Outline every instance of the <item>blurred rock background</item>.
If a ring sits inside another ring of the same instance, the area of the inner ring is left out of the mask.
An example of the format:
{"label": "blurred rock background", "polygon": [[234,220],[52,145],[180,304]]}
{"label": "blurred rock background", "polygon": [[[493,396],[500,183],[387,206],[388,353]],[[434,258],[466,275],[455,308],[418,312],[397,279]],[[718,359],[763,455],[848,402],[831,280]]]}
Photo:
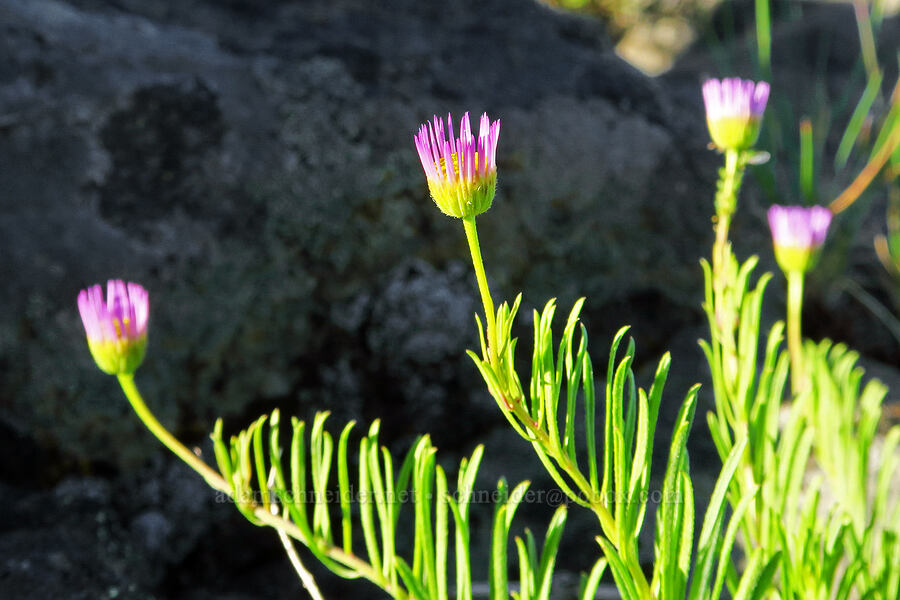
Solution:
{"label": "blurred rock background", "polygon": [[[699,84],[705,76],[752,75],[745,18],[721,47],[736,59],[724,73],[710,46],[697,42],[663,77],[651,78],[616,55],[616,22],[567,13],[527,0],[431,2],[136,0],[0,0],[0,316],[0,596],[36,598],[295,598],[301,591],[274,533],[252,527],[161,447],[135,418],[114,381],[93,367],[74,302],[79,288],[114,277],[142,282],[150,291],[152,310],[148,358],[136,377],[150,407],[180,438],[211,456],[207,436],[217,415],[234,432],[273,407],[309,419],[317,408],[332,410],[334,424],[383,417],[385,442],[401,452],[419,432],[430,432],[448,467],[483,440],[488,447],[479,485],[490,489],[500,475],[549,487],[530,451],[508,429],[463,351],[478,344],[472,316],[479,307],[462,228],[433,208],[411,140],[417,126],[435,114],[487,113],[502,120],[497,199],[478,227],[495,298],[526,294],[519,324],[524,358],[531,338],[530,312],[556,296],[564,312],[582,294],[596,364],[602,364],[613,332],[627,322],[636,340],[642,385],[665,349],[673,352],[673,372],[663,406],[669,422],[689,384],[707,378],[695,340],[704,335],[700,259],[711,245],[711,201],[719,158],[708,149]],[[793,100],[809,93],[839,94],[859,60],[855,26],[847,6],[809,5],[803,18],[776,25],[774,93]],[[811,287],[813,314],[875,360],[897,364],[898,344],[870,315],[827,281]],[[833,267],[889,302],[871,247],[871,236],[883,226],[883,196],[873,193],[856,236]],[[763,219],[769,199],[750,176],[735,229],[739,253],[761,252],[763,268],[774,268]],[[560,569],[586,569],[596,554],[591,518],[572,510]],[[380,598],[376,589],[323,574],[319,581],[328,597]],[[697,419],[694,468],[714,474],[719,463]],[[896,18],[881,30],[889,82],[896,80]],[[517,525],[544,530],[548,507],[528,506]],[[829,64],[823,92],[809,78],[824,43]],[[825,195],[848,183],[823,177]],[[770,294],[772,320],[781,311],[778,291]],[[810,335],[836,334],[813,323]],[[662,427],[657,448],[665,449],[669,433]]]}

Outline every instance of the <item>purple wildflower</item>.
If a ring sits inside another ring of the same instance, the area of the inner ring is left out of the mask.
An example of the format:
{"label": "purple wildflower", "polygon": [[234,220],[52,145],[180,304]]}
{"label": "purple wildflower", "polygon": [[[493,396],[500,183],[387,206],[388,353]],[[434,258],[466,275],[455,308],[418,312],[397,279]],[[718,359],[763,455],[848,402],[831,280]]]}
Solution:
{"label": "purple wildflower", "polygon": [[702,88],[709,131],[715,145],[722,150],[742,150],[750,148],[757,140],[763,115],[770,92],[770,85],[765,82],[755,82],[738,78],[727,78],[722,80],[710,79],[705,82]]}
{"label": "purple wildflower", "polygon": [[422,124],[414,140],[426,177],[430,193],[438,208],[447,215],[462,218],[472,217],[482,213],[490,208],[496,190],[496,152],[501,121],[490,122],[486,113],[481,116],[478,138],[474,137],[471,131],[468,112],[460,121],[460,136],[455,138],[452,124],[452,117],[448,115],[446,122],[449,139],[445,133],[445,121],[435,116],[432,123]]}
{"label": "purple wildflower", "polygon": [[147,339],[147,327],[149,315],[149,299],[147,291],[140,285],[135,283],[126,283],[120,280],[109,280],[107,287],[107,296],[104,302],[102,287],[98,284],[81,291],[78,296],[78,306],[87,336],[90,351],[101,370],[109,374],[129,374],[134,372],[143,360]]}
{"label": "purple wildflower", "polygon": [[800,206],[785,206],[773,205],[768,212],[768,219],[772,235],[776,258],[784,271],[806,271],[812,266],[815,257],[825,240],[833,215],[829,209],[821,206],[806,207]]}

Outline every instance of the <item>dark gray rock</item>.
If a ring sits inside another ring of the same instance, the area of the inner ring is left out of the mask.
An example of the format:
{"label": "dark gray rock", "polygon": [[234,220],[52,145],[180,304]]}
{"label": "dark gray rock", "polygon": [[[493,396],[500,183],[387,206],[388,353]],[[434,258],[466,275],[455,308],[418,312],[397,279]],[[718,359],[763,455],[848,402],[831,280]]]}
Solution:
{"label": "dark gray rock", "polygon": [[[675,411],[689,384],[705,375],[695,346],[701,278],[696,259],[708,252],[712,193],[718,158],[708,150],[696,65],[663,80],[648,79],[615,57],[600,23],[550,11],[526,0],[423,2],[187,0],[0,0],[0,278],[0,453],[0,596],[44,598],[294,598],[299,588],[272,532],[251,527],[186,467],[173,461],[137,420],[112,379],[99,373],[89,357],[74,301],[80,288],[112,277],[140,281],[149,288],[152,306],[149,351],[137,380],[155,414],[180,437],[211,457],[207,436],[217,415],[231,432],[273,407],[308,419],[316,409],[332,410],[334,423],[382,418],[385,443],[401,449],[418,433],[431,432],[445,465],[453,465],[482,439],[490,445],[482,485],[489,490],[503,472],[512,482],[535,473],[532,452],[508,431],[463,350],[477,347],[472,314],[481,310],[461,226],[433,208],[411,137],[431,114],[487,111],[502,120],[497,199],[478,224],[491,285],[497,301],[525,292],[518,330],[527,362],[532,310],[558,295],[563,316],[578,296],[589,296],[584,315],[600,365],[613,332],[632,322],[642,375],[673,342],[680,350],[666,406]],[[369,585],[322,576],[330,597],[381,598]],[[759,209],[746,229],[756,249],[768,246]],[[536,532],[542,531],[546,511],[535,505],[521,514]],[[573,510],[569,531],[593,530],[590,517]],[[566,540],[568,554],[596,555],[588,536],[587,547]],[[477,535],[486,536],[490,516],[485,505]],[[660,431],[657,448],[667,448],[668,432]],[[536,490],[552,488],[545,477],[535,481]]]}
{"label": "dark gray rock", "polygon": [[[418,1],[377,8],[329,3],[271,5],[251,19],[240,19],[242,7],[199,3],[114,5],[40,1],[2,4],[7,62],[0,80],[3,211],[0,226],[9,259],[2,264],[4,317],[0,323],[0,359],[6,368],[1,419],[20,435],[33,436],[60,454],[117,468],[137,464],[160,449],[131,416],[113,381],[92,369],[73,302],[79,287],[115,276],[141,281],[149,288],[153,304],[148,357],[137,380],[161,420],[189,441],[203,438],[218,414],[237,424],[258,410],[279,405],[292,414],[325,407],[349,415],[389,416],[396,406],[420,428],[458,432],[448,415],[460,414],[457,398],[483,404],[481,386],[462,350],[476,344],[471,320],[477,296],[470,274],[461,226],[433,209],[410,139],[418,124],[435,112],[485,109],[502,118],[500,186],[494,209],[480,220],[485,256],[498,299],[527,289],[526,304],[540,306],[552,294],[568,302],[585,293],[596,311],[639,290],[675,307],[694,299],[698,274],[692,264],[706,238],[705,210],[683,210],[702,177],[675,144],[665,94],[610,53],[598,25],[529,6],[471,3],[436,13]],[[393,266],[405,264],[435,275],[399,279]],[[705,134],[697,111],[694,148],[702,148]]]}

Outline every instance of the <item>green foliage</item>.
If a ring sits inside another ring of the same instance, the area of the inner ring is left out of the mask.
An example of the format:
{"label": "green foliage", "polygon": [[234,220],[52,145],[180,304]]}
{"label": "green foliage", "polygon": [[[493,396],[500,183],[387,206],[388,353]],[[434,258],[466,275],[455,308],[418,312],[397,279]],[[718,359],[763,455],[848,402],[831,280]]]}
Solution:
{"label": "green foliage", "polygon": [[[862,385],[863,370],[856,366],[858,355],[840,344],[806,342],[804,354],[804,384],[792,403],[782,402],[791,361],[781,347],[784,324],[778,321],[769,332],[761,367],[756,363],[762,295],[769,278],[767,273],[753,286],[748,285],[756,257],[740,265],[729,250],[725,268],[714,274],[704,261],[706,280],[706,308],[712,339],[700,342],[711,368],[716,410],[708,415],[710,431],[723,463],[723,476],[734,459],[741,475],[733,478],[726,496],[735,512],[725,538],[736,535],[749,560],[742,577],[757,571],[761,582],[772,582],[781,598],[820,598],[877,597],[887,581],[895,581],[898,561],[885,550],[895,548],[900,518],[899,500],[891,495],[899,460],[900,427],[890,431],[882,444],[880,465],[871,460],[886,387],[874,379]],[[819,489],[825,489],[835,504],[826,513]],[[748,587],[732,582],[735,598]],[[724,326],[722,315],[730,315],[736,325]],[[714,291],[716,275],[723,283],[718,294]],[[810,481],[807,474],[821,469],[822,474]]]}
{"label": "green foliage", "polygon": [[[607,565],[624,600],[637,600],[653,598],[690,599],[719,599],[727,573],[732,572],[731,554],[739,524],[755,496],[755,490],[746,495],[724,533],[727,496],[745,454],[746,438],[734,444],[706,512],[695,559],[693,534],[695,507],[686,446],[693,419],[699,386],[692,387],[682,404],[673,434],[656,521],[655,560],[652,581],[647,581],[638,557],[638,541],[650,496],[650,472],[658,414],[670,363],[669,354],[662,356],[648,394],[636,385],[633,369],[635,346],[631,339],[620,354],[628,328],[619,329],[612,342],[607,363],[602,423],[602,454],[598,457],[597,406],[593,365],[588,349],[586,328],[578,322],[584,299],[577,301],[566,319],[558,345],[554,344],[552,325],[557,306],[551,299],[540,313],[534,311],[534,345],[529,393],[526,398],[514,365],[515,339],[511,338],[512,321],[522,300],[519,296],[511,309],[504,303],[498,310],[496,322],[500,331],[498,359],[493,363],[482,333],[481,356],[469,352],[500,409],[519,434],[530,443],[549,474],[573,502],[595,512],[602,532],[596,539],[604,554],[591,576],[585,578],[583,593],[595,588]],[[773,575],[773,557],[758,556],[756,569],[744,574],[767,586]],[[539,564],[530,536],[527,541],[517,540],[520,563]],[[541,591],[540,579],[521,578],[522,595]],[[575,422],[580,419],[584,423],[585,439],[582,445],[575,443]],[[502,539],[502,519],[495,520],[495,540]],[[759,304],[747,303],[748,316],[754,309],[758,320]],[[502,587],[506,580],[492,579],[492,590]],[[752,315],[746,317],[745,329],[752,329]],[[552,524],[547,534],[548,544],[552,537]],[[492,573],[503,572],[501,564]],[[752,265],[744,273],[745,282]]]}
{"label": "green foliage", "polygon": [[[378,442],[379,421],[372,422],[367,434],[358,441],[358,471],[351,476],[351,421],[342,430],[335,448],[333,435],[325,428],[328,412],[317,413],[310,428],[304,421],[292,418],[289,462],[283,463],[279,434],[279,411],[263,416],[225,442],[220,419],[212,435],[218,465],[238,509],[254,524],[280,529],[307,547],[317,559],[342,578],[366,578],[397,599],[445,600],[449,598],[450,529],[452,523],[454,544],[455,599],[472,600],[470,509],[476,476],[484,452],[481,446],[460,463],[455,491],[450,489],[445,471],[436,462],[436,450],[427,436],[420,436],[396,468],[392,454]],[[491,555],[492,598],[507,598],[507,556],[512,518],[528,487],[527,481],[517,486],[510,494],[503,480],[498,485]],[[557,551],[566,516],[565,507],[559,507],[548,529],[542,553],[537,553],[534,537],[527,531],[528,544],[520,568],[523,590],[534,590],[521,598],[547,598]],[[413,549],[407,555],[397,547],[398,533],[404,524],[403,515],[413,532]],[[335,505],[339,506],[339,528],[335,528]],[[361,528],[362,545],[357,534]]]}

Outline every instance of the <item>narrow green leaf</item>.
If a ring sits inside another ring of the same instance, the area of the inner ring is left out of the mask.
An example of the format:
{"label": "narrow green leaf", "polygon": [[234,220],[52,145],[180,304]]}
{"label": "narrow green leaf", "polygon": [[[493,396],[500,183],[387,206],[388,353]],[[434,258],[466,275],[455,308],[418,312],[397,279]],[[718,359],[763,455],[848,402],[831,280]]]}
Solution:
{"label": "narrow green leaf", "polygon": [[519,564],[520,578],[520,588],[517,596],[519,600],[532,600],[532,596],[534,587],[533,576],[534,578],[534,572],[531,566],[531,560],[524,542],[520,537],[516,536],[514,540],[516,546]]}
{"label": "narrow green leaf", "polygon": [[324,428],[325,422],[329,416],[329,412],[320,412],[315,415],[310,435],[310,446],[311,476],[315,498],[315,505],[313,511],[313,530],[317,536],[331,544],[331,530],[330,517],[328,511],[328,480],[330,472],[333,449],[333,441],[331,435]]}
{"label": "narrow green leaf", "polygon": [[532,596],[537,588],[537,577],[539,566],[539,555],[535,538],[530,529],[526,528],[525,530],[526,538],[526,547],[528,554],[528,566],[531,579],[531,584]]}
{"label": "narrow green leaf", "polygon": [[368,437],[367,454],[365,458],[368,462],[368,474],[378,519],[381,538],[382,575],[389,578],[394,569],[393,519],[388,505],[390,501],[389,492],[386,487],[380,461],[378,435],[380,427],[380,423],[376,421],[371,425]]}
{"label": "narrow green leaf", "polygon": [[345,553],[352,554],[352,536],[351,503],[352,490],[350,486],[348,468],[348,446],[349,434],[355,425],[355,421],[351,421],[346,424],[339,438],[338,451],[338,474],[340,503],[342,518],[342,546]]}
{"label": "narrow green leaf", "polygon": [[683,470],[680,475],[680,489],[679,498],[682,510],[681,519],[681,538],[679,542],[678,561],[678,569],[677,598],[683,598],[687,590],[687,584],[691,566],[691,556],[693,548],[694,516],[694,500],[692,483],[690,478],[687,453],[685,454]]}
{"label": "narrow green leaf", "polygon": [[485,337],[485,329],[479,316],[476,312],[474,315],[479,336],[480,347],[482,352],[481,357],[483,360],[487,360],[489,355],[488,353],[486,340]]}
{"label": "narrow green leaf", "polygon": [[605,395],[604,438],[603,475],[601,489],[601,498],[611,498],[610,489],[614,472],[614,455],[612,448],[614,418],[613,389],[615,374],[614,370],[616,362],[618,347],[630,327],[624,326],[616,334],[611,345],[607,367],[607,371]]}
{"label": "narrow green leaf", "polygon": [[874,102],[880,93],[883,76],[882,72],[878,72],[868,80],[866,87],[854,110],[840,141],[834,160],[835,170],[839,171],[844,168]]}
{"label": "narrow green leaf", "polygon": [[724,516],[726,494],[747,448],[747,438],[739,440],[728,456],[717,479],[712,495],[711,495],[698,542],[698,549],[710,548],[719,529]]}
{"label": "narrow green leaf", "polygon": [[566,382],[567,406],[566,410],[565,427],[564,448],[572,463],[576,461],[575,427],[576,413],[576,402],[581,380],[584,363],[584,358],[587,354],[587,338],[582,329],[582,333],[576,358],[572,361],[571,349],[574,333],[569,333],[567,339],[568,348],[566,358],[566,369],[567,373]]}
{"label": "narrow green leaf", "polygon": [[627,400],[625,404],[625,414],[623,432],[624,437],[623,456],[626,462],[629,466],[629,471],[625,475],[624,481],[627,482],[630,477],[631,461],[633,454],[633,445],[636,426],[637,400],[637,389],[633,370],[629,369],[627,376],[627,388],[628,393]]}
{"label": "narrow green leaf", "polygon": [[605,452],[613,454],[613,470],[614,490],[611,490],[615,499],[614,514],[616,523],[622,523],[624,518],[624,498],[626,482],[630,474],[629,459],[626,455],[623,408],[625,382],[630,372],[630,368],[633,357],[629,352],[621,362],[615,373],[612,393],[612,397],[607,399],[607,402],[612,404],[612,437],[606,441]]}
{"label": "narrow green leaf", "polygon": [[900,101],[895,100],[892,105],[883,121],[881,129],[872,148],[869,158],[870,161],[878,154],[882,147],[891,137],[896,128],[900,126]]}
{"label": "narrow green leaf", "polygon": [[579,595],[579,600],[594,600],[600,583],[608,563],[605,558],[601,558],[596,561],[591,570],[589,575],[583,580]]}
{"label": "narrow green leaf", "polygon": [[448,596],[447,584],[448,580],[447,573],[448,539],[449,538],[447,480],[444,470],[438,464],[435,468],[435,558],[435,580],[437,591],[437,600],[447,600]]}
{"label": "narrow green leaf", "polygon": [[293,431],[291,447],[291,459],[290,463],[291,473],[292,497],[288,505],[292,518],[302,531],[311,533],[308,522],[306,508],[306,461],[305,430],[306,424],[294,417],[291,422]]}
{"label": "narrow green leaf", "polygon": [[449,507],[454,520],[455,528],[455,565],[457,600],[471,600],[472,596],[471,587],[469,532],[468,521],[461,513],[458,503],[451,496],[448,500]]}
{"label": "narrow green leaf", "polygon": [[807,118],[802,118],[799,126],[800,138],[800,167],[799,172],[801,192],[807,202],[812,203],[816,201],[815,193],[814,154],[815,156],[812,122]]}
{"label": "narrow green leaf", "polygon": [[649,482],[649,462],[652,458],[648,453],[649,407],[649,402],[644,390],[639,390],[637,428],[634,455],[630,480],[628,487],[627,506],[624,535],[636,541],[646,507],[645,499]]}
{"label": "narrow green leaf", "polygon": [[385,548],[385,563],[389,563],[392,567],[388,574],[391,579],[392,583],[396,583],[396,570],[393,566],[396,544],[396,525],[403,502],[403,498],[397,495],[394,478],[393,458],[387,447],[381,446],[383,477],[383,485],[385,496],[385,503],[387,518],[387,523],[382,523],[383,539],[383,548]]}
{"label": "narrow green leaf", "polygon": [[567,513],[565,505],[561,505],[556,510],[547,529],[542,553],[536,579],[537,583],[537,600],[549,600],[556,556],[565,524]]}
{"label": "narrow green leaf", "polygon": [[420,557],[420,561],[414,561],[413,572],[421,576],[423,583],[426,585],[431,598],[437,597],[436,568],[434,550],[434,532],[431,513],[431,505],[433,497],[433,487],[435,464],[435,448],[431,446],[429,436],[424,436],[416,455],[416,464],[414,468],[413,490],[415,495],[415,538],[416,556]]}
{"label": "narrow green leaf", "polygon": [[530,485],[530,481],[525,480],[519,483],[510,493],[506,502],[508,509],[506,519],[506,527],[509,528],[515,513],[519,505],[524,498]]}
{"label": "narrow green leaf", "polygon": [[374,495],[371,489],[370,480],[368,454],[371,443],[368,438],[364,438],[359,441],[359,495],[360,517],[369,564],[377,571],[382,573],[382,565],[374,521]]}
{"label": "narrow green leaf", "polygon": [[647,462],[649,465],[652,454],[656,426],[664,388],[671,363],[671,355],[667,351],[660,359],[648,397],[649,401],[648,406],[648,424],[649,426],[647,435],[648,445],[647,449],[648,453]]}
{"label": "narrow green leaf", "polygon": [[531,378],[529,387],[531,403],[530,407],[532,420],[538,423],[538,427],[542,427],[544,416],[544,406],[543,389],[541,362],[541,358],[543,354],[541,335],[541,320],[539,315],[535,309],[532,314],[534,335],[534,344],[532,358],[532,367]]}
{"label": "narrow green leaf", "polygon": [[411,447],[407,452],[402,463],[396,479],[394,490],[394,496],[396,503],[395,509],[393,514],[394,522],[394,528],[396,528],[398,518],[403,506],[402,497],[404,496],[404,492],[408,489],[415,461],[415,451],[419,444],[422,436],[418,436],[414,440]]}
{"label": "narrow green leaf", "polygon": [[693,584],[692,587],[692,596],[691,600],[703,598],[710,600],[719,600],[728,568],[732,566],[731,555],[736,536],[747,510],[754,499],[758,488],[753,488],[750,492],[743,496],[733,513],[719,548],[718,557],[718,563],[715,580],[710,593],[705,594],[705,582],[698,589],[697,595],[693,597]]}
{"label": "narrow green leaf", "polygon": [[431,596],[429,596],[427,591],[408,564],[402,558],[397,557],[396,567],[399,575],[410,594],[410,597],[419,600],[430,600]]}
{"label": "narrow green leaf", "polygon": [[476,477],[484,452],[484,446],[479,444],[473,452],[470,458],[462,463],[460,469],[458,487],[457,485],[461,514],[466,519],[468,515],[468,507],[470,503]]}
{"label": "narrow green leaf", "polygon": [[[763,565],[755,579],[754,585],[745,589],[751,590],[749,596],[741,594],[741,587],[739,586],[738,592],[735,596],[734,600],[759,600],[768,594],[773,579],[778,568],[780,557],[780,551],[778,551]],[[747,572],[750,571],[750,566],[744,574],[746,576]],[[743,584],[743,578],[741,583]]]}
{"label": "narrow green leaf", "polygon": [[215,455],[219,470],[226,482],[230,484],[232,481],[233,469],[228,449],[222,439],[223,420],[219,418],[215,422],[214,430],[210,437],[213,442]]}
{"label": "narrow green leaf", "polygon": [[507,574],[507,539],[508,531],[506,527],[506,519],[507,505],[497,507],[494,517],[494,522],[492,532],[491,559],[489,572],[490,584],[490,600],[496,600],[506,599],[508,593]]}
{"label": "narrow green leaf", "polygon": [[693,525],[684,522],[685,509],[677,504],[687,501],[684,480],[687,461],[686,446],[688,436],[693,420],[699,383],[690,389],[680,409],[676,419],[670,448],[668,464],[665,472],[662,493],[662,501],[657,512],[657,548],[654,581],[659,580],[662,587],[663,597],[682,597],[687,574],[679,572],[683,543],[686,533],[685,528]]}
{"label": "narrow green leaf", "polygon": [[757,50],[757,57],[758,63],[761,73],[763,79],[771,80],[771,18],[770,13],[769,0],[755,0],[755,7],[756,32]]}
{"label": "narrow green leaf", "polygon": [[[698,541],[697,556],[697,564],[695,568],[689,599],[693,600],[706,597],[704,593],[707,588],[713,565],[713,560],[717,554],[717,545],[720,540],[719,535],[724,517],[726,505],[726,495],[731,484],[738,466],[743,458],[747,445],[747,440],[743,437],[732,450],[724,464],[717,480],[707,508]],[[743,503],[744,499],[754,497],[756,490],[751,493],[745,493],[741,501]]]}
{"label": "narrow green leaf", "polygon": [[640,600],[640,596],[636,588],[631,574],[619,556],[618,552],[614,546],[603,537],[597,536],[596,540],[603,550],[605,558],[609,566],[618,589],[623,600]]}
{"label": "narrow green leaf", "polygon": [[580,298],[574,305],[569,315],[563,334],[559,349],[559,356],[556,366],[557,373],[555,378],[559,381],[565,376],[566,384],[566,398],[565,431],[563,439],[563,449],[571,460],[575,460],[574,430],[577,393],[581,377],[582,359],[586,350],[587,340],[585,336],[581,336],[577,358],[573,357],[574,334],[585,298]]}
{"label": "narrow green leaf", "polygon": [[[584,390],[585,420],[585,431],[588,461],[589,483],[594,492],[599,491],[599,481],[597,465],[596,446],[596,395],[592,361],[589,353],[585,352],[582,361],[582,386]],[[582,336],[586,337],[586,331],[582,324]]]}
{"label": "narrow green leaf", "polygon": [[263,415],[251,425],[253,444],[254,462],[262,505],[267,511],[271,505],[268,487],[268,470],[266,467],[262,441],[262,430],[267,419],[267,415]]}

